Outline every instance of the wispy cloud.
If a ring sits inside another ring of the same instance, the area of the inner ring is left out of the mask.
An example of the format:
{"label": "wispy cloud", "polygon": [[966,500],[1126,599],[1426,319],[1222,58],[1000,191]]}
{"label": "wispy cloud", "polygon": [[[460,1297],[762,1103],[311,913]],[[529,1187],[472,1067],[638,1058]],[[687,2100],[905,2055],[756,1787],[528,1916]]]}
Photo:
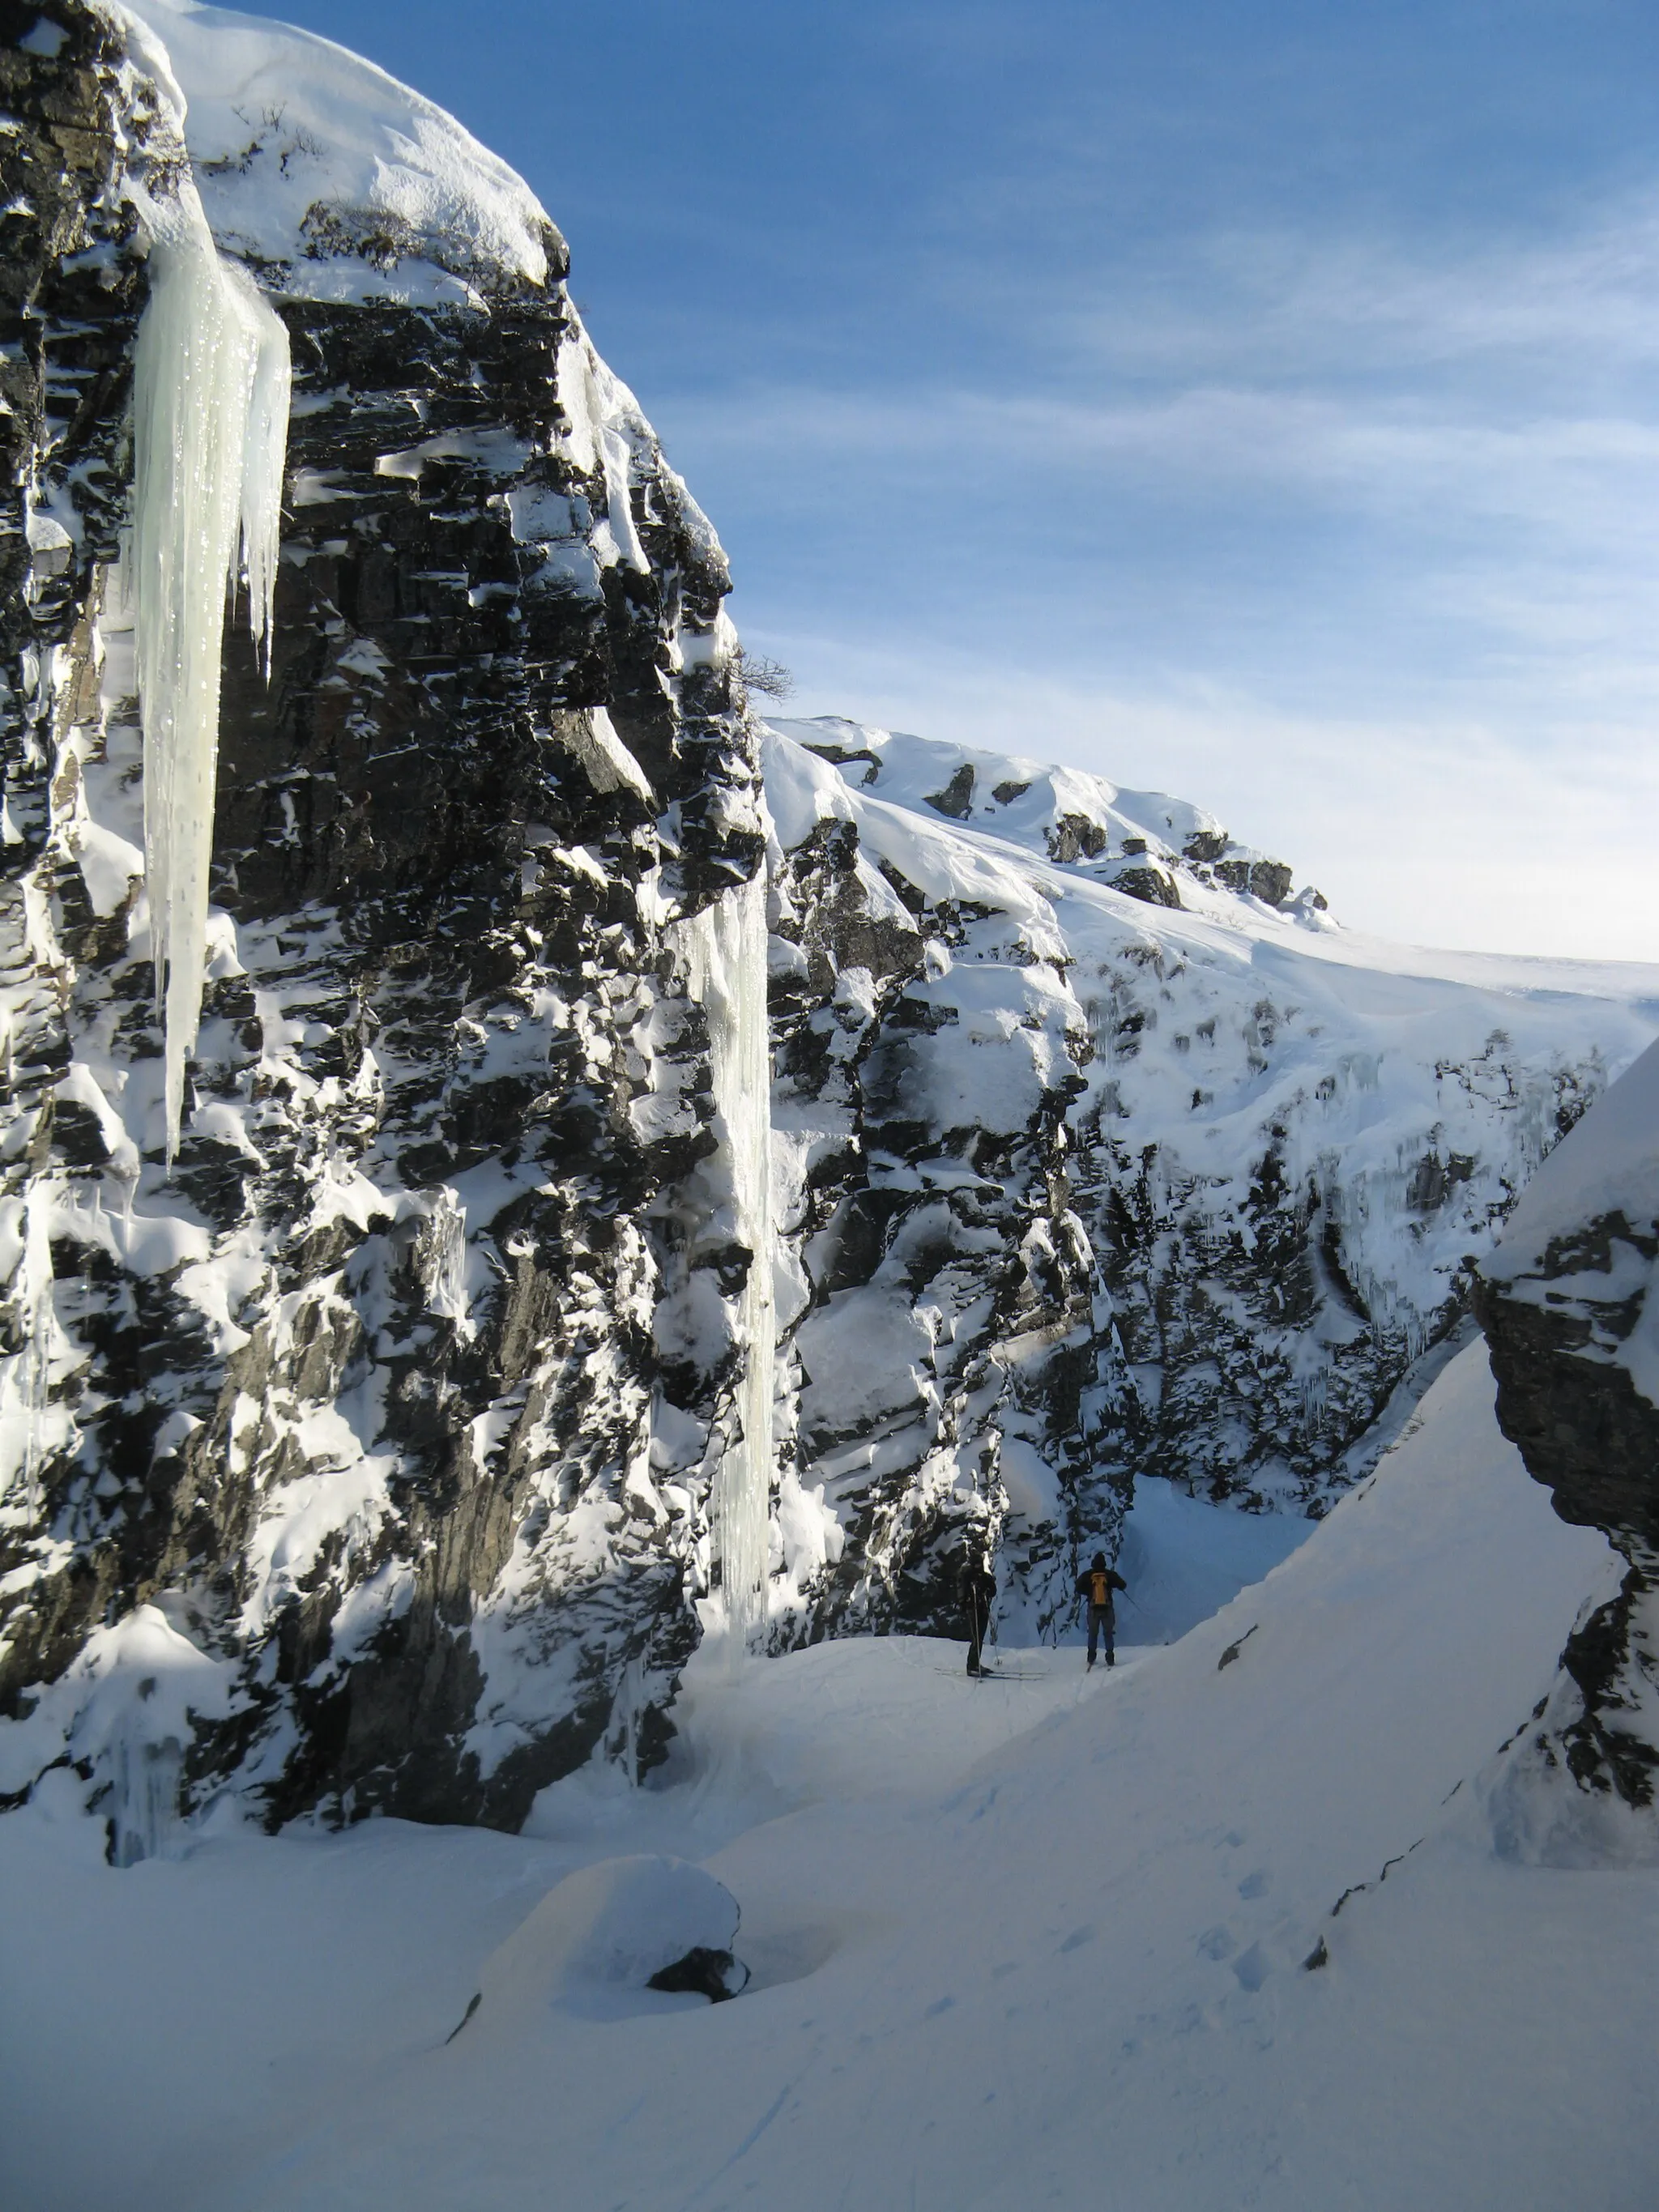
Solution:
{"label": "wispy cloud", "polygon": [[[1423,941],[1659,959],[1659,911],[1648,833],[1659,799],[1659,188],[1583,209],[1542,240],[1463,229],[1370,237],[1320,228],[1224,228],[1188,236],[1160,260],[1106,254],[1062,287],[1042,263],[1005,289],[994,319],[965,289],[958,305],[976,341],[900,368],[874,344],[857,373],[768,374],[766,346],[715,399],[672,398],[658,411],[695,480],[711,482],[738,562],[738,619],[804,678],[805,704],[1079,762],[1131,783],[1162,784],[1227,814],[1242,836],[1279,849],[1358,925]],[[788,572],[768,570],[766,547],[793,538]]]}
{"label": "wispy cloud", "polygon": [[1498,364],[1536,384],[1563,360],[1607,368],[1650,368],[1659,361],[1659,191],[1643,190],[1578,213],[1577,220],[1542,242],[1465,230],[1413,237],[1322,235],[1316,220],[1296,229],[1222,229],[1193,238],[1154,269],[1104,270],[1060,301],[1027,302],[1057,342],[1069,342],[1088,361],[1176,377],[1219,370],[1302,381],[1328,374],[1376,376]]}
{"label": "wispy cloud", "polygon": [[792,713],[839,712],[963,743],[1076,762],[1117,781],[1168,789],[1218,811],[1237,836],[1287,859],[1300,881],[1316,881],[1347,925],[1403,941],[1572,957],[1659,960],[1659,902],[1654,898],[1650,823],[1659,817],[1659,754],[1648,731],[1608,725],[1583,731],[1570,766],[1553,749],[1532,753],[1486,720],[1296,717],[1239,691],[1194,681],[1178,696],[1133,696],[1052,671],[1011,669],[994,637],[975,654],[920,641],[767,629],[758,642],[795,668],[802,686]]}

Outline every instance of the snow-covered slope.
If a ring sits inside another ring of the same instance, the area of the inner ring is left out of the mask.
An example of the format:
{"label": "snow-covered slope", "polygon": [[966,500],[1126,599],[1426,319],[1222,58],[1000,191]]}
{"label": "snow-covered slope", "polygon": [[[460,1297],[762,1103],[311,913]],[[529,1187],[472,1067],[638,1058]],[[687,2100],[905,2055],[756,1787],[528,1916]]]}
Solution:
{"label": "snow-covered slope", "polygon": [[[538,1841],[375,1826],[343,1838],[209,1842],[184,1863],[111,1872],[77,1816],[53,1822],[52,1796],[0,1830],[8,1894],[30,1898],[5,1934],[4,2137],[14,2196],[44,2212],[105,2200],[149,2207],[501,2212],[556,2191],[560,2203],[994,2211],[1107,2200],[1156,2212],[1323,2211],[1643,2211],[1659,2157],[1648,2078],[1652,1871],[1563,1872],[1504,1856],[1487,1808],[1509,1777],[1503,1744],[1549,1687],[1562,1635],[1613,1565],[1600,1538],[1562,1526],[1491,1422],[1491,1384],[1478,1346],[1441,1377],[1411,1435],[1283,1566],[1179,1644],[1086,1678],[1073,1647],[1042,1680],[974,1686],[927,1669],[927,1645],[881,1640],[823,1646],[696,1686],[684,1773],[674,1787],[608,1797],[576,1781],[542,1800]],[[650,1994],[601,2021],[552,1978],[490,2010],[539,1896],[576,1865],[621,1853],[682,1850],[702,1860],[742,1907],[736,1946],[755,1980],[733,2004]],[[482,1978],[483,2002],[447,2045]]]}
{"label": "snow-covered slope", "polygon": [[468,301],[467,276],[483,271],[492,292],[507,278],[540,289],[562,262],[562,242],[526,184],[443,109],[338,44],[270,18],[178,0],[138,0],[110,11],[131,24],[135,60],[173,97],[210,222],[222,247],[258,270],[262,283],[279,294],[348,302],[372,298],[417,307]]}

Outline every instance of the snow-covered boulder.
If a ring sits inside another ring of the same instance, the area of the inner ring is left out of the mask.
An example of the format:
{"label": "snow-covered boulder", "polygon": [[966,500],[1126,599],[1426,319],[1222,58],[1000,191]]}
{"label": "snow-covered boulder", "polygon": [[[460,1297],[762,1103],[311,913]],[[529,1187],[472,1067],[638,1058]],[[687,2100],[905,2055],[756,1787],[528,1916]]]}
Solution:
{"label": "snow-covered boulder", "polygon": [[463,2025],[484,2038],[519,2039],[548,2005],[590,2018],[620,2018],[669,2007],[668,1999],[701,1996],[717,2002],[741,1992],[748,1972],[732,1955],[741,1914],[735,1898],[714,1875],[682,1859],[645,1854],[606,1860],[580,1869],[558,1883],[482,1967],[479,1991]]}

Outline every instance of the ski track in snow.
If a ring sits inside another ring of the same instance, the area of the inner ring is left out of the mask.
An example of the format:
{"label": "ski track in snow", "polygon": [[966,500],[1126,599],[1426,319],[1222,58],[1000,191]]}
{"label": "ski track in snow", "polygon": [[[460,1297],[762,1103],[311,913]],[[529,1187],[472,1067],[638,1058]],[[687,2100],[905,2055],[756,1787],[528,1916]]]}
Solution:
{"label": "ski track in snow", "polygon": [[[1395,1452],[1286,1561],[1176,1644],[1085,1678],[1076,1649],[1032,1656],[1036,1682],[968,1686],[939,1671],[949,1647],[843,1641],[741,1670],[694,1667],[683,1719],[696,1754],[671,1788],[630,1793],[597,1769],[544,1793],[526,1838],[373,1823],[345,1835],[210,1839],[182,1862],[106,1869],[96,1825],[42,1803],[0,1826],[9,1916],[0,2063],[9,2200],[46,2212],[117,2200],[133,2209],[498,2212],[528,2203],[714,2208],[1133,2206],[1139,2212],[1416,2206],[1435,2212],[1646,2212],[1659,2151],[1647,2029],[1659,1887],[1652,1870],[1558,1871],[1500,1860],[1483,1807],[1481,1772],[1546,1689],[1577,1607],[1615,1579],[1601,1538],[1560,1524],[1495,1428],[1482,1347],[1452,1362]],[[666,1996],[625,2020],[492,2018],[488,2002],[449,2046],[484,1960],[574,1865],[643,1849],[699,1857],[740,1902],[750,1993],[718,2008]]]}

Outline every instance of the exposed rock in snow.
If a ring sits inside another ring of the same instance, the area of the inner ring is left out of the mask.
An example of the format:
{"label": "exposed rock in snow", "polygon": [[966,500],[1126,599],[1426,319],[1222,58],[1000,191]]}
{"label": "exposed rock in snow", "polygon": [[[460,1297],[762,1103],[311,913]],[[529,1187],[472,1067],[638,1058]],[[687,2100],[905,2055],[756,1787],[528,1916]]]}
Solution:
{"label": "exposed rock in snow", "polygon": [[1640,1854],[1659,1859],[1659,1046],[1653,1046],[1579,1124],[1526,1189],[1497,1249],[1482,1262],[1475,1299],[1498,1384],[1498,1419],[1566,1521],[1602,1529],[1629,1567],[1620,1593],[1579,1623],[1563,1656],[1564,1676],[1516,1753],[1509,1810],[1520,1845],[1554,1861]]}
{"label": "exposed rock in snow", "polygon": [[584,2018],[611,2020],[668,2011],[709,1993],[696,1985],[699,1968],[723,1960],[726,1972],[717,1982],[720,1997],[737,1994],[745,1976],[732,1957],[741,1915],[729,1891],[703,1869],[679,1859],[641,1853],[585,1867],[557,1885],[482,1967],[473,2040],[512,2045],[535,2028],[550,2005]]}

